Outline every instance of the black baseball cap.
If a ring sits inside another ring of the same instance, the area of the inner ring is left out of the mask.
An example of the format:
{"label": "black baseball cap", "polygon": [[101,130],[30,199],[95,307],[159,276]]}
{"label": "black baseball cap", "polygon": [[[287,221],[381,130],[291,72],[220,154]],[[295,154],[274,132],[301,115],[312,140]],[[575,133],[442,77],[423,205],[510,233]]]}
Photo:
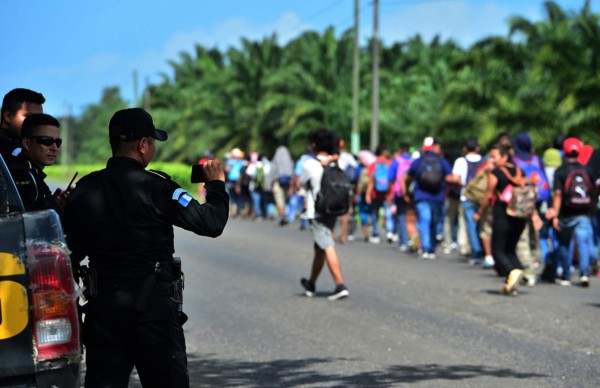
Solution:
{"label": "black baseball cap", "polygon": [[155,127],[151,115],[142,108],[130,108],[117,111],[112,117],[109,123],[109,138],[119,138],[124,141],[130,141],[139,139],[143,137],[152,137],[159,141],[163,141],[167,140],[168,136],[166,132]]}

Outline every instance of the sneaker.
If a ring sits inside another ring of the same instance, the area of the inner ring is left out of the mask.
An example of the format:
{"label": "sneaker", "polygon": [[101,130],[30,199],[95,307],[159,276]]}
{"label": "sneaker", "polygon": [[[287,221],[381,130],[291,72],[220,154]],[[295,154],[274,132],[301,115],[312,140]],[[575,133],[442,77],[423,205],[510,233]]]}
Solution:
{"label": "sneaker", "polygon": [[582,287],[589,287],[589,277],[584,275],[580,277],[580,282]]}
{"label": "sneaker", "polygon": [[429,253],[428,259],[432,260],[436,259],[436,257],[435,253]]}
{"label": "sneaker", "polygon": [[443,253],[446,255],[447,255],[451,254],[452,250],[450,247],[446,247],[443,249]]}
{"label": "sneaker", "polygon": [[489,269],[493,268],[495,263],[494,260],[492,256],[485,256],[482,266],[485,269]]}
{"label": "sneaker", "polygon": [[347,236],[347,241],[351,241],[350,242],[355,240],[355,236],[352,234],[351,234]]}
{"label": "sneaker", "polygon": [[516,291],[519,285],[521,279],[523,275],[523,271],[520,269],[513,269],[509,274],[504,287],[503,286],[504,293],[508,294],[512,294],[513,291]]}
{"label": "sneaker", "polygon": [[301,278],[301,283],[305,290],[304,295],[308,297],[313,297],[315,294],[315,285],[309,280],[305,278]]}
{"label": "sneaker", "polygon": [[536,278],[535,275],[524,275],[523,278],[523,280],[526,286],[531,287],[535,286],[536,282]]}
{"label": "sneaker", "polygon": [[392,232],[388,232],[386,236],[387,240],[388,243],[392,243],[393,241],[393,234]]}
{"label": "sneaker", "polygon": [[349,292],[346,287],[342,284],[341,285],[337,285],[334,291],[331,295],[326,298],[329,300],[336,300],[344,298],[349,296]]}
{"label": "sneaker", "polygon": [[423,252],[421,255],[421,259],[426,260],[430,258],[429,255],[431,255],[427,252]]}
{"label": "sneaker", "polygon": [[475,266],[481,264],[482,260],[478,258],[471,258],[470,260],[469,258],[468,264],[471,266]]}
{"label": "sneaker", "polygon": [[507,284],[505,284],[500,290],[502,294],[507,295],[515,296],[518,295],[518,290],[515,289],[511,290],[509,289]]}
{"label": "sneaker", "polygon": [[403,244],[404,245],[400,245],[398,249],[401,252],[408,252],[409,248],[408,246]]}
{"label": "sneaker", "polygon": [[377,236],[373,236],[369,237],[369,243],[375,244],[379,244],[380,242],[380,238]]}
{"label": "sneaker", "polygon": [[561,286],[571,286],[571,281],[565,279],[559,278],[555,280],[555,283]]}

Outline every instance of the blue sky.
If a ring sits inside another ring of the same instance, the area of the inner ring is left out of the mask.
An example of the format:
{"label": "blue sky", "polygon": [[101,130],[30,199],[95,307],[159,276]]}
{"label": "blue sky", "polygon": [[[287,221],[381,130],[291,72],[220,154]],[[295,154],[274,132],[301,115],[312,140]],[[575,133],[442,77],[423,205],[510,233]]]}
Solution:
{"label": "blue sky", "polygon": [[[4,47],[0,68],[0,96],[15,87],[26,87],[43,93],[46,98],[45,112],[59,116],[69,111],[78,115],[86,105],[98,102],[105,86],[120,86],[122,97],[131,102],[134,96],[133,71],[137,71],[140,91],[147,78],[151,82],[160,82],[160,72],[169,74],[168,60],[177,60],[179,52],[191,50],[196,43],[209,47],[216,46],[223,49],[238,44],[240,37],[259,39],[276,32],[281,45],[307,29],[321,31],[332,24],[338,33],[352,26],[354,0],[84,0],[24,0],[0,2]],[[541,0],[380,0],[380,35],[386,45],[419,33],[427,39],[439,34],[444,38],[451,38],[465,46],[489,35],[507,35],[507,19],[514,15],[524,16],[531,20],[539,20],[544,14]],[[373,9],[371,0],[360,0],[360,35],[363,40],[369,37],[372,29]],[[565,10],[579,10],[584,0],[556,0]],[[599,0],[592,0],[592,8],[599,13]]]}

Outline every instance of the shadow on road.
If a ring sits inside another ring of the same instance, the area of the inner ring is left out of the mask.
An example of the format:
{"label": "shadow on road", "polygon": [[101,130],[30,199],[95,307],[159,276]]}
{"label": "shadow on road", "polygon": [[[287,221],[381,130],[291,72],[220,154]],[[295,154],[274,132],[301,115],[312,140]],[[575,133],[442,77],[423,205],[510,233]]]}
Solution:
{"label": "shadow on road", "polygon": [[251,362],[235,360],[220,360],[207,356],[201,356],[190,354],[188,359],[191,387],[284,387],[307,386],[350,387],[391,387],[403,383],[411,383],[432,380],[446,380],[457,381],[485,376],[490,376],[500,378],[523,379],[543,377],[548,376],[532,373],[519,372],[505,368],[496,368],[477,365],[450,365],[428,364],[408,366],[391,366],[384,370],[351,374],[336,374],[316,371],[313,367],[334,362],[352,362],[352,359],[325,359],[315,358],[295,360],[277,360],[266,362]]}

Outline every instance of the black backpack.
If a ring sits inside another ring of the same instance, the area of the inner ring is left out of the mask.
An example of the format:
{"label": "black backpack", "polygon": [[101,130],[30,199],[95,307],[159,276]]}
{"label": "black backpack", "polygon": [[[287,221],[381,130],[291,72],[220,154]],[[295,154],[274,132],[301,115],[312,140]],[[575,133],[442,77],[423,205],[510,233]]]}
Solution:
{"label": "black backpack", "polygon": [[573,209],[586,209],[591,207],[592,203],[592,197],[594,189],[592,182],[584,167],[580,165],[576,165],[569,173],[565,181],[563,192],[563,203],[565,207]]}
{"label": "black backpack", "polygon": [[315,205],[315,209],[319,214],[324,215],[338,216],[346,214],[349,210],[353,187],[345,173],[338,166],[337,162],[333,161],[324,167],[323,174],[321,180],[321,187],[316,196]]}
{"label": "black backpack", "polygon": [[441,190],[443,181],[443,174],[440,156],[431,153],[427,153],[421,157],[422,159],[417,174],[417,181],[420,189],[432,193],[436,193]]}

